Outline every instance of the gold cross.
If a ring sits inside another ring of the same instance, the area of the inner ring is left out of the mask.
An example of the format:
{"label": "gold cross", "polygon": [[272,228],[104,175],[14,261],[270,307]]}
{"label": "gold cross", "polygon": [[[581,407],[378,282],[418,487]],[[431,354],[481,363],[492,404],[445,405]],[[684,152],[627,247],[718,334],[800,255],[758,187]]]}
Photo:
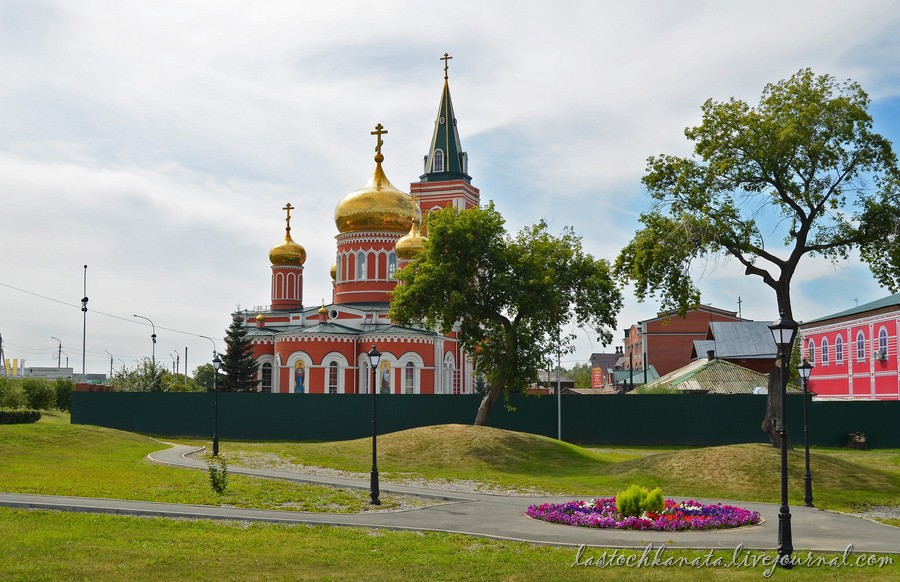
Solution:
{"label": "gold cross", "polygon": [[383,125],[379,123],[376,127],[376,131],[371,132],[370,131],[371,135],[377,135],[377,144],[375,150],[377,154],[381,154],[381,148],[383,144],[383,140],[381,138],[382,135],[388,133],[388,131],[383,129]]}
{"label": "gold cross", "polygon": [[290,211],[295,208],[288,202],[284,208],[282,209],[287,211],[286,226],[286,228],[289,232],[290,228]]}
{"label": "gold cross", "polygon": [[448,61],[454,57],[450,56],[447,52],[444,54],[445,55],[438,60],[442,60],[445,62],[444,66],[445,80],[449,79],[448,78],[448,71],[449,65]]}

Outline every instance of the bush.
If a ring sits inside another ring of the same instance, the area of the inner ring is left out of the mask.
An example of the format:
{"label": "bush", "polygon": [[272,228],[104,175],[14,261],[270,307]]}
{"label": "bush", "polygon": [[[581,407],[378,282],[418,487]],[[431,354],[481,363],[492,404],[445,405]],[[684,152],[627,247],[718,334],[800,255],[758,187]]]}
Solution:
{"label": "bush", "polygon": [[54,383],[56,397],[55,401],[57,409],[64,411],[69,411],[71,407],[71,394],[75,387],[72,380],[65,378],[57,378]]}
{"label": "bush", "polygon": [[208,465],[208,469],[211,487],[217,494],[224,494],[228,484],[227,463],[220,457],[218,460],[218,466],[211,462]]}
{"label": "bush", "polygon": [[0,407],[13,409],[16,408],[23,408],[26,404],[26,398],[21,386],[21,381],[15,380],[9,380],[5,378],[0,378]]}
{"label": "bush", "polygon": [[41,378],[25,378],[22,383],[22,387],[29,407],[38,410],[47,410],[55,407],[56,399],[56,392],[52,384],[48,380]]}
{"label": "bush", "polygon": [[24,424],[37,422],[41,417],[41,413],[36,410],[23,410],[19,409],[13,410],[8,410],[0,409],[0,424]]}
{"label": "bush", "polygon": [[617,494],[616,499],[616,508],[624,517],[633,516],[638,516],[645,512],[659,512],[663,510],[664,506],[664,501],[661,489],[657,488],[651,491],[634,483],[626,490]]}

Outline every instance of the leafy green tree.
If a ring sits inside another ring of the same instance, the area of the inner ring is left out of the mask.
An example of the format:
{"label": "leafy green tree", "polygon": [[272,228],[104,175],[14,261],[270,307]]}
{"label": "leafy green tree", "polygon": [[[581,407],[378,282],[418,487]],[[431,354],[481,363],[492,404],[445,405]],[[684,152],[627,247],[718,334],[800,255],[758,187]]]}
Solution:
{"label": "leafy green tree", "polygon": [[[735,258],[748,274],[759,278],[775,295],[779,312],[792,319],[791,281],[804,256],[819,256],[835,261],[844,260],[856,248],[879,282],[896,292],[900,284],[900,209],[896,159],[889,141],[872,130],[868,96],[858,84],[850,81],[839,83],[829,75],[817,76],[805,68],[788,79],[766,86],[756,107],[733,98],[725,102],[707,101],[702,108],[702,124],[685,130],[685,136],[695,144],[693,157],[651,156],[643,181],[654,203],[640,218],[642,226],[616,259],[616,274],[634,281],[636,297],[659,296],[663,309],[678,308],[682,313],[699,304],[700,294],[691,277],[689,268],[697,260],[723,254]],[[781,446],[775,424],[781,410],[779,365],[770,374],[768,404],[762,426],[775,446]]]}
{"label": "leafy green tree", "polygon": [[589,363],[580,362],[574,365],[566,374],[574,381],[574,387],[581,389],[592,388],[592,369]]}
{"label": "leafy green tree", "polygon": [[227,348],[226,352],[221,358],[222,362],[221,369],[225,374],[219,376],[218,385],[219,390],[228,392],[235,391],[252,391],[260,381],[256,378],[258,365],[252,355],[252,347],[245,328],[239,315],[234,315],[231,326],[227,329],[225,340]]}
{"label": "leafy green tree", "polygon": [[214,387],[215,370],[213,365],[208,362],[197,367],[194,372],[194,381],[202,390],[213,391],[215,386]]}
{"label": "leafy green tree", "polygon": [[22,379],[9,379],[5,377],[0,377],[0,407],[7,408],[21,408],[25,406],[27,401],[24,393],[22,389]]}
{"label": "leafy green tree", "polygon": [[32,377],[23,379],[22,386],[27,402],[28,407],[37,410],[48,410],[55,407],[56,397],[56,393],[53,385],[49,380],[42,378],[34,378]]}
{"label": "leafy green tree", "polygon": [[65,378],[57,378],[54,382],[54,387],[56,399],[55,400],[56,408],[60,410],[67,411],[71,409],[71,393],[75,388],[75,384],[71,379]]}
{"label": "leafy green tree", "polygon": [[476,371],[484,376],[488,389],[478,410],[474,424],[485,425],[491,406],[504,391],[523,389],[536,380],[539,371],[551,363],[544,355],[569,352],[573,336],[559,335],[559,330],[571,320],[594,328],[601,338],[609,340],[622,299],[606,261],[595,259],[583,251],[580,239],[568,228],[559,236],[552,235],[544,222],[522,229],[515,237],[507,233],[501,216],[490,203],[487,207],[464,210],[449,208],[430,213],[427,222],[428,239],[421,254],[396,274],[401,283],[393,293],[390,314],[392,320],[402,323],[418,322],[447,334],[455,331],[464,349],[473,356]]}
{"label": "leafy green tree", "polygon": [[165,379],[168,373],[159,363],[155,363],[150,358],[145,358],[132,370],[123,367],[120,371],[116,372],[113,377],[108,383],[118,391],[132,391],[136,392],[149,391],[165,391]]}

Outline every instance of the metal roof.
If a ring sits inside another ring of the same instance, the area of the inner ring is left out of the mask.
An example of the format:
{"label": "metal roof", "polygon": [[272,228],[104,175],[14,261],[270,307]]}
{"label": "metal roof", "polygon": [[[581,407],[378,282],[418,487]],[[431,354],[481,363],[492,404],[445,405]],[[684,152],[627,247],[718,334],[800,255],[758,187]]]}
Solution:
{"label": "metal roof", "polygon": [[802,326],[825,321],[849,316],[858,315],[871,311],[894,306],[900,306],[900,293],[891,295],[878,300],[857,306],[853,308],[815,319],[803,322]]}
{"label": "metal roof", "polygon": [[717,358],[736,359],[773,359],[777,356],[777,352],[768,322],[745,321],[741,322],[714,322],[710,323],[707,340],[695,340],[693,344],[692,357],[697,358],[705,358],[708,350],[713,350]]}
{"label": "metal roof", "polygon": [[[768,375],[759,373],[723,360],[703,360],[695,361],[652,382],[647,385],[648,389],[657,386],[667,386],[686,393],[733,394],[752,394],[755,387],[768,387]],[[789,384],[788,392],[800,392],[799,388]]]}

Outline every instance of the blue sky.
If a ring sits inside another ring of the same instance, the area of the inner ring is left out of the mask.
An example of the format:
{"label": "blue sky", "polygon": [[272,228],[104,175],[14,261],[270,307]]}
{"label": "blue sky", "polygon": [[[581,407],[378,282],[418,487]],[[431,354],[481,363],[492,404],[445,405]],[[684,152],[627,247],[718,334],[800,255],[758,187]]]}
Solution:
{"label": "blue sky", "polygon": [[[268,249],[283,238],[283,205],[289,201],[298,208],[292,234],[308,251],[303,299],[310,306],[330,297],[329,269],[334,260],[334,205],[366,181],[372,172],[372,127],[385,124],[386,175],[402,190],[419,177],[438,105],[444,52],[450,52],[450,86],[473,181],[505,216],[512,231],[545,217],[557,230],[573,225],[590,253],[612,260],[632,235],[648,199],[639,184],[648,155],[689,153],[682,129],[699,121],[700,105],[708,98],[757,100],[765,84],[786,78],[803,67],[858,82],[870,93],[876,130],[900,143],[900,6],[888,1],[706,2],[454,2],[451,10],[432,11],[420,2],[69,2],[8,0],[0,5],[0,244],[4,257],[0,286],[0,328],[7,357],[24,358],[29,366],[54,366],[58,336],[73,368],[81,369],[83,264],[88,264],[87,372],[109,371],[109,351],[117,368],[150,354],[149,331],[132,314],[149,316],[158,327],[157,359],[167,362],[187,346],[190,369],[210,357],[211,344],[197,335],[221,338],[236,304],[248,308],[269,303]],[[798,319],[810,319],[887,295],[854,259],[838,266],[808,260],[797,274],[794,305]],[[702,270],[703,302],[734,310],[740,295],[744,317],[770,321],[776,317],[772,291],[727,260]],[[639,303],[627,292],[617,331],[656,313],[655,302]],[[603,349],[592,334],[579,332],[578,350],[567,366]],[[17,290],[11,286],[70,304],[66,305]]]}

